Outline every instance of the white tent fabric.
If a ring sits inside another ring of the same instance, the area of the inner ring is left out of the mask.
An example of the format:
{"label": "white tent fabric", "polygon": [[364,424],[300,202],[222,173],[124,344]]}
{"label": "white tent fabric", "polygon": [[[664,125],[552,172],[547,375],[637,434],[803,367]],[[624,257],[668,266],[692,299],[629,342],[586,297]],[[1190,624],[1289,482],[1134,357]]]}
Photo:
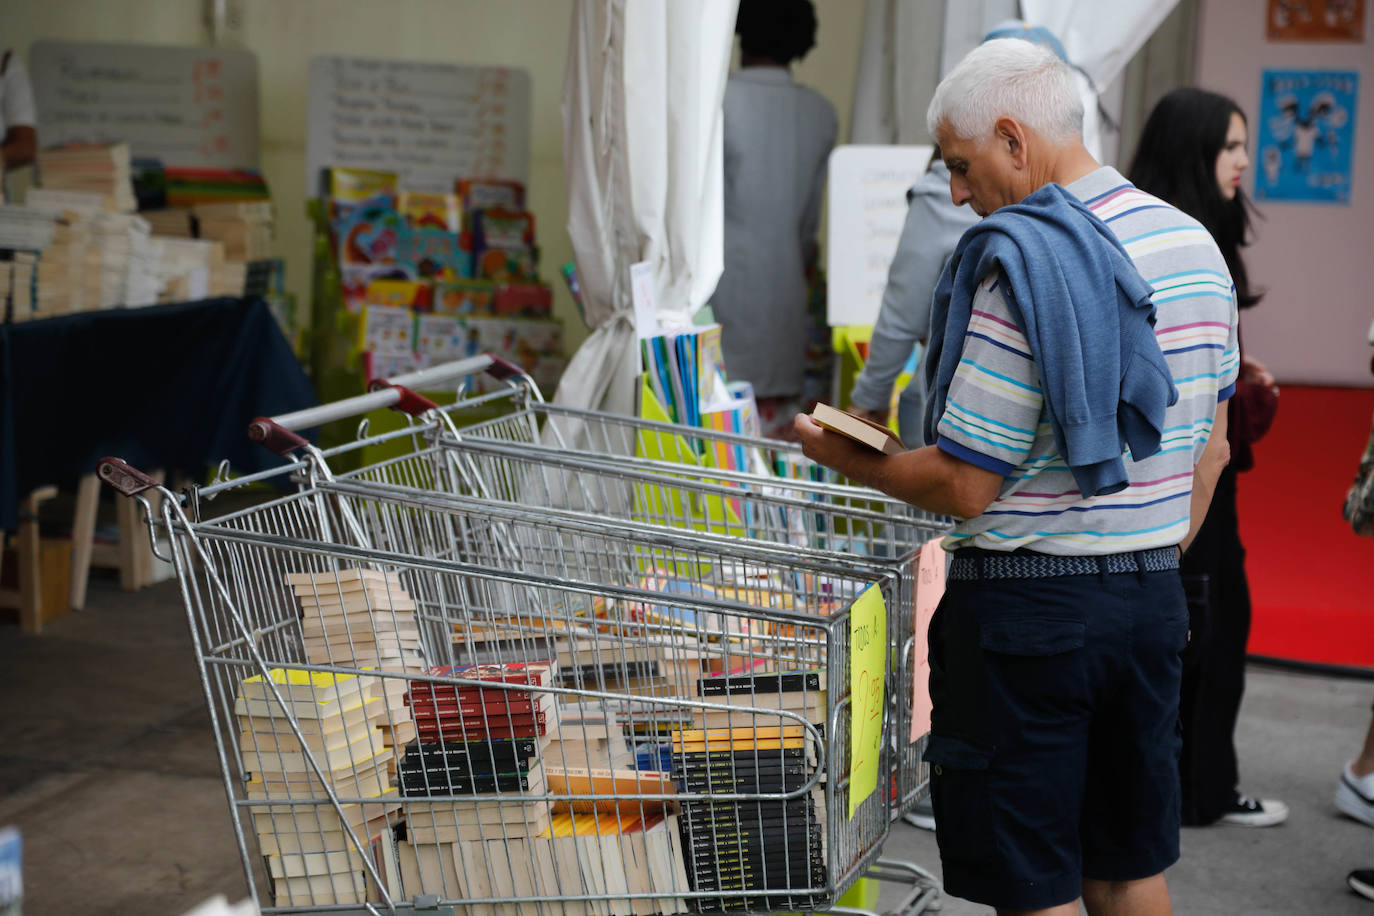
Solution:
{"label": "white tent fabric", "polygon": [[572,359],[554,398],[558,403],[631,414],[638,359],[629,273],[630,265],[645,260],[652,265],[661,326],[684,326],[715,289],[723,264],[722,98],[729,65],[737,0],[697,0],[687,3],[652,0],[577,0],[573,13],[563,101],[564,165],[569,197],[568,227],[591,335]]}
{"label": "white tent fabric", "polygon": [[[1018,16],[1018,0],[868,0],[849,139],[855,143],[910,143],[927,142],[924,126],[925,106],[936,83],[998,23]],[[1098,93],[1107,93],[1136,53],[1177,4],[1178,0],[1115,0],[1110,4],[1095,0],[1019,0],[1019,16],[1029,24],[1047,27],[1061,40],[1071,61],[1083,70],[1076,81],[1085,106],[1084,143],[1099,160],[1114,149],[1098,111]],[[939,74],[921,69],[922,62],[932,58],[929,36],[941,35]]]}
{"label": "white tent fabric", "polygon": [[[945,0],[868,0],[850,124],[849,143],[863,145],[885,144],[918,145],[931,141],[925,126],[926,109],[940,74],[939,66],[943,41],[940,27]],[[1013,5],[1015,0],[1002,0]]]}
{"label": "white tent fabric", "polygon": [[1084,143],[1101,162],[1106,148],[1116,148],[1116,143],[1106,144],[1105,127],[1098,114],[1098,97],[1122,75],[1130,61],[1177,4],[1179,0],[1115,0],[1111,3],[1102,3],[1098,0],[1021,0],[1023,19],[1030,24],[1046,27],[1060,39],[1070,60],[1090,78],[1091,84],[1080,80],[1079,90],[1085,106]]}

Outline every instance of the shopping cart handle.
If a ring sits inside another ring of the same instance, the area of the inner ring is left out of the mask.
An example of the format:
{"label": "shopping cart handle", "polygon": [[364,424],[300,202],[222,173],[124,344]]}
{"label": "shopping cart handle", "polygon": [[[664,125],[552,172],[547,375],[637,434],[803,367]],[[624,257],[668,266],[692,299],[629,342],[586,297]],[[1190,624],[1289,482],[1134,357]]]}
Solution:
{"label": "shopping cart handle", "polygon": [[131,466],[122,459],[115,457],[106,457],[99,460],[97,467],[98,476],[123,495],[131,497],[150,489],[156,488],[159,484],[156,480]]}
{"label": "shopping cart handle", "polygon": [[249,424],[248,435],[250,440],[260,443],[276,454],[286,456],[297,449],[309,445],[308,440],[286,428],[270,418],[258,417]]}
{"label": "shopping cart handle", "polygon": [[437,404],[403,385],[395,384],[384,379],[376,378],[369,383],[369,391],[390,390],[397,392],[399,399],[392,407],[411,416],[419,416],[430,410],[437,408]]}
{"label": "shopping cart handle", "polygon": [[483,354],[463,359],[444,363],[411,373],[394,376],[387,380],[392,384],[407,387],[413,390],[435,390],[449,383],[471,374],[487,371],[496,358],[490,354]]}
{"label": "shopping cart handle", "polygon": [[492,354],[491,359],[491,364],[486,370],[487,374],[498,380],[503,381],[524,374],[524,370],[519,366],[499,356]]}

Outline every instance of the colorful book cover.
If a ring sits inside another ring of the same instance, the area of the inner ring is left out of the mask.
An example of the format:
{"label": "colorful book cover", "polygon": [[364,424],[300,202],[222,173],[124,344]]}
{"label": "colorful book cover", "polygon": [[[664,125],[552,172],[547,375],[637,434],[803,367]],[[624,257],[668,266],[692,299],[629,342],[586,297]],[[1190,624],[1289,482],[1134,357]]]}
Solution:
{"label": "colorful book cover", "polygon": [[497,209],[520,211],[525,209],[525,190],[522,183],[511,180],[487,179],[459,179],[456,183],[456,190],[460,198],[464,215],[469,217],[478,210]]}
{"label": "colorful book cover", "polygon": [[399,197],[398,208],[412,229],[431,228],[455,234],[461,232],[462,223],[459,197],[455,194],[409,191],[402,191]]}
{"label": "colorful book cover", "polygon": [[408,355],[414,353],[415,327],[415,316],[409,309],[384,306],[368,305],[362,309],[362,319],[359,323],[361,340],[360,349],[378,354]]}
{"label": "colorful book cover", "polygon": [[494,301],[498,286],[490,281],[474,279],[458,279],[435,283],[434,312],[450,315],[495,315]]}
{"label": "colorful book cover", "polygon": [[404,221],[396,211],[379,207],[357,209],[335,221],[332,227],[337,246],[338,259],[341,267],[391,263],[395,261],[397,244],[401,233],[405,228]]}
{"label": "colorful book cover", "polygon": [[510,283],[537,279],[536,252],[534,245],[534,218],[532,213],[503,209],[489,209],[473,212],[472,247],[475,259],[474,276]]}
{"label": "colorful book cover", "polygon": [[518,283],[506,284],[497,287],[493,305],[493,314],[498,316],[540,318],[547,318],[551,316],[553,303],[551,287],[541,283]]}
{"label": "colorful book cover", "polygon": [[368,281],[365,293],[365,301],[372,305],[426,309],[431,304],[432,286],[428,281],[418,281],[389,278],[375,278]]}
{"label": "colorful book cover", "polygon": [[398,263],[412,266],[417,276],[442,280],[452,280],[471,275],[472,268],[472,252],[467,238],[441,229],[402,227],[397,234],[394,247],[394,260]]}

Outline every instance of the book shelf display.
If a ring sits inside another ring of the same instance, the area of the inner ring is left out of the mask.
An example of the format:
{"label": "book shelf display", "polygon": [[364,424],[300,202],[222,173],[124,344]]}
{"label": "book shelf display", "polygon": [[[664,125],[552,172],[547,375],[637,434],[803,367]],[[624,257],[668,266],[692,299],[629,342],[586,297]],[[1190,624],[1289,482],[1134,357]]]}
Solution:
{"label": "book shelf display", "polygon": [[[434,414],[412,431],[413,455],[334,476],[311,449],[281,473],[303,483],[298,492],[249,510],[210,518],[203,507],[166,500],[162,517],[183,582],[195,581],[193,558],[210,580],[186,593],[213,716],[226,723],[256,678],[275,687],[309,675],[308,695],[283,694],[272,704],[296,740],[249,756],[243,729],[222,729],[226,782],[243,835],[246,873],[257,851],[281,858],[258,902],[289,907],[403,900],[430,893],[466,912],[561,911],[620,914],[828,908],[878,860],[889,824],[904,805],[889,785],[905,766],[900,676],[883,657],[901,631],[909,585],[889,564],[839,549],[841,538],[878,548],[882,535],[840,529],[838,506],[790,496],[771,502],[737,486],[735,504],[765,532],[781,507],[815,506],[827,519],[810,533],[830,540],[823,548],[644,519],[505,500],[483,456],[448,451],[446,419]],[[400,695],[410,721],[353,713],[392,739],[363,737],[364,728],[321,728],[302,777],[263,797],[247,791],[277,757],[310,746],[297,705],[395,709],[381,698]],[[417,649],[423,672],[397,657],[358,651],[372,642]],[[918,912],[936,893],[912,865],[917,878],[901,911]],[[876,632],[881,675],[863,678],[861,644]],[[307,624],[315,607],[338,609],[334,625]],[[506,488],[528,479],[533,468],[510,465]],[[358,772],[385,774],[389,782],[372,793]],[[137,480],[128,470],[108,464],[106,479]],[[591,472],[567,482],[574,491],[599,482]],[[666,481],[645,477],[639,489],[666,488]]]}
{"label": "book shelf display", "polygon": [[[545,390],[555,389],[566,365],[562,323],[552,317],[552,290],[540,277],[534,215],[526,209],[524,184],[512,180],[449,178],[449,191],[416,190],[406,185],[406,176],[397,172],[331,167],[322,171],[319,199],[310,203],[316,231],[311,356],[314,376],[323,399],[337,399],[360,391],[371,380],[419,370],[438,363],[490,352],[521,366]],[[485,390],[489,380],[477,375],[467,381],[474,392]]]}

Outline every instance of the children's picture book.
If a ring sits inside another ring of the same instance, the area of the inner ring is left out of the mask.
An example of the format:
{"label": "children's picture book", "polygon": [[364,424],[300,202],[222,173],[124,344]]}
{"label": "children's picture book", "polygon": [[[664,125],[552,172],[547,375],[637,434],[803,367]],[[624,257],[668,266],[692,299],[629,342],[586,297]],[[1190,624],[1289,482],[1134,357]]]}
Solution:
{"label": "children's picture book", "polygon": [[462,226],[460,203],[457,194],[411,191],[402,191],[399,196],[398,208],[411,227],[416,229],[431,228],[454,234],[460,233]]}

